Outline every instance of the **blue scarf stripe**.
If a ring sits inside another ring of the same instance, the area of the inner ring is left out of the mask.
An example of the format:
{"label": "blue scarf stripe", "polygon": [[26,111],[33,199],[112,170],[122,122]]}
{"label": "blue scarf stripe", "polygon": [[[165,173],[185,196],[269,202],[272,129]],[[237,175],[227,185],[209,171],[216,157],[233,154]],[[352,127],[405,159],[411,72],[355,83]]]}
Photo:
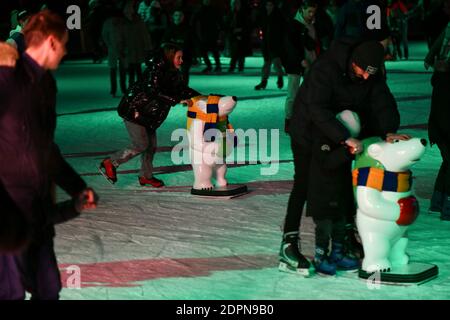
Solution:
{"label": "blue scarf stripe", "polygon": [[192,111],[188,111],[187,114],[188,117],[191,118],[195,119],[197,117],[197,113]]}
{"label": "blue scarf stripe", "polygon": [[388,191],[397,192],[398,188],[398,182],[397,175],[393,172],[385,171],[384,173],[383,186],[384,187],[382,187],[384,191]]}
{"label": "blue scarf stripe", "polygon": [[218,113],[219,111],[219,109],[218,104],[207,104],[207,111],[208,115],[210,113]]}
{"label": "blue scarf stripe", "polygon": [[[213,104],[209,103],[207,105],[207,113],[210,114],[217,114],[218,117],[219,109],[218,105],[217,103]],[[217,123],[205,123],[204,132],[205,132],[210,129],[216,129],[217,127]],[[206,142],[213,142],[215,141],[215,137],[213,136]]]}
{"label": "blue scarf stripe", "polygon": [[360,168],[359,171],[357,180],[357,184],[360,185],[366,185],[369,176],[370,168]]}

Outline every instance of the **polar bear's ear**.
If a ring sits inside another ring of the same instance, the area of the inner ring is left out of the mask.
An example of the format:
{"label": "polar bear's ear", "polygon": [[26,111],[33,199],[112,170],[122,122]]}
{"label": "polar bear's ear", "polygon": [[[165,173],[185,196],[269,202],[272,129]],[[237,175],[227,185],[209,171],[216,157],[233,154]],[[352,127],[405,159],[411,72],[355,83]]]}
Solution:
{"label": "polar bear's ear", "polygon": [[374,143],[376,144],[371,144],[368,149],[368,152],[369,156],[375,159],[380,155],[381,155],[382,151],[382,147],[378,144]]}

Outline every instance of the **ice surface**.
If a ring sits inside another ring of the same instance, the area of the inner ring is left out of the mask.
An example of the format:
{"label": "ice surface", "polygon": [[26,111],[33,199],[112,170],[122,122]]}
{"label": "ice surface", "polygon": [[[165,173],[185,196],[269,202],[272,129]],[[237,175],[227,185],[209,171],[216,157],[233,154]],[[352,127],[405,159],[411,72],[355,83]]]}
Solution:
{"label": "ice surface", "polygon": [[[244,74],[203,75],[199,73],[203,66],[194,67],[190,85],[203,93],[218,93],[237,96],[240,102],[230,118],[234,128],[280,129],[279,157],[274,159],[280,167],[276,175],[261,176],[261,168],[268,165],[249,164],[229,167],[227,179],[233,183],[246,183],[253,193],[231,200],[204,200],[188,194],[194,177],[189,165],[173,165],[170,155],[171,147],[179,143],[170,139],[172,131],[185,126],[185,108],[179,105],[172,109],[167,120],[157,132],[159,149],[154,161],[157,176],[165,181],[168,188],[158,190],[140,187],[137,180],[138,157],[120,167],[119,182],[113,186],[97,173],[97,164],[110,153],[128,145],[127,131],[115,110],[119,99],[110,98],[107,64],[93,65],[86,61],[66,62],[57,73],[59,92],[57,141],[68,160],[100,194],[100,204],[97,210],[83,214],[80,218],[57,227],[56,249],[64,285],[70,275],[65,268],[76,265],[81,269],[81,289],[63,288],[62,299],[450,299],[450,260],[448,252],[450,245],[450,223],[440,221],[438,215],[428,215],[427,209],[441,157],[436,147],[429,148],[414,170],[414,187],[421,206],[421,214],[410,230],[409,252],[413,260],[438,264],[441,273],[437,279],[418,287],[383,286],[373,290],[364,282],[346,277],[326,278],[317,276],[307,279],[278,271],[277,256],[281,238],[281,230],[293,177],[293,165],[288,135],[283,134],[285,89],[277,90],[275,76],[270,77],[267,90],[254,92],[253,88],[259,81],[262,58],[248,58]],[[430,72],[424,71],[422,60],[426,51],[424,44],[412,44],[411,61],[387,62],[389,84],[398,101],[403,131],[427,139],[426,125],[431,97]],[[308,257],[313,254],[314,226],[310,218],[302,217],[302,248]],[[61,200],[68,196],[58,191]],[[245,142],[241,142],[240,148],[245,148]]]}

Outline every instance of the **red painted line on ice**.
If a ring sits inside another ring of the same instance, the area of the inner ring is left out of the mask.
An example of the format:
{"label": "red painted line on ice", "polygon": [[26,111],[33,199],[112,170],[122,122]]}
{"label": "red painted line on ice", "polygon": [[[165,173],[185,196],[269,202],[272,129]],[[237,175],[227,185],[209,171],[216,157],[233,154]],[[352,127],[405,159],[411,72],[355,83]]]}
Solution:
{"label": "red painted line on ice", "polygon": [[[163,166],[154,168],[154,173],[158,174],[173,173],[193,170],[190,164],[188,165],[183,165]],[[240,167],[244,166],[253,165],[272,164],[277,163],[289,163],[294,161],[292,160],[282,160],[278,161],[273,161],[266,163],[262,163],[260,160],[255,163],[251,163],[248,161],[242,164],[238,163],[228,164],[228,168]],[[132,170],[125,170],[117,171],[117,174],[125,174],[138,173],[140,169],[134,169]],[[98,176],[102,175],[98,172],[91,172],[87,173],[81,173],[80,176]]]}
{"label": "red painted line on ice", "polygon": [[[111,151],[107,151],[89,152],[67,153],[62,155],[66,158],[75,158],[88,157],[107,156],[112,154],[118,151],[119,150],[113,150]],[[160,146],[162,147],[157,147],[156,151],[157,153],[164,152],[171,152],[175,146]],[[178,149],[179,148],[189,149],[189,145],[177,145]],[[240,144],[236,147],[247,147],[252,146],[249,144]]]}
{"label": "red painted line on ice", "polygon": [[[70,153],[64,154],[62,155],[66,158],[77,158],[86,157],[105,156],[110,155],[118,151],[119,150],[111,150],[113,151],[108,151],[90,152]],[[168,152],[172,151],[173,147],[174,146],[165,146],[161,147],[157,147],[156,153],[157,152]],[[186,148],[188,147],[187,145]]]}
{"label": "red painted line on ice", "polygon": [[277,255],[244,255],[242,256],[214,257],[205,258],[163,259],[131,260],[127,261],[103,262],[87,264],[59,264],[63,287],[67,287],[67,281],[72,273],[65,269],[74,265],[80,268],[81,288],[96,287],[133,287],[140,286],[139,282],[153,280],[162,278],[193,277],[205,277],[216,271],[250,270],[254,270],[266,268],[272,268],[277,265]]}

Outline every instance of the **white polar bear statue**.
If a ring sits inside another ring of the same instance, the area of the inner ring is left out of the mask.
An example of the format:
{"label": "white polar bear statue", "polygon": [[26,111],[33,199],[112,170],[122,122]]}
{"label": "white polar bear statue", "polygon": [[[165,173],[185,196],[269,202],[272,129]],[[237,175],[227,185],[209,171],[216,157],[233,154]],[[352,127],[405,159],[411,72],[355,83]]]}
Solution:
{"label": "white polar bear statue", "polygon": [[364,257],[361,269],[369,273],[378,272],[389,272],[393,266],[403,266],[408,264],[409,260],[406,249],[408,243],[407,232],[408,226],[412,224],[418,216],[419,210],[418,202],[412,194],[411,185],[412,181],[410,168],[418,161],[424,153],[427,142],[425,139],[413,138],[407,141],[397,140],[392,143],[385,142],[378,138],[370,138],[363,141],[365,151],[356,158],[353,174],[353,183],[355,187],[355,196],[358,208],[356,222],[364,250]]}
{"label": "white polar bear statue", "polygon": [[226,156],[230,153],[235,145],[235,139],[233,130],[228,120],[228,116],[236,106],[237,98],[233,96],[208,95],[194,97],[187,101],[188,105],[188,115],[187,126],[190,149],[190,156],[195,178],[193,189],[200,190],[210,190],[214,187],[211,180],[215,174],[217,188],[227,186],[227,181],[225,177],[227,169],[225,161]]}

